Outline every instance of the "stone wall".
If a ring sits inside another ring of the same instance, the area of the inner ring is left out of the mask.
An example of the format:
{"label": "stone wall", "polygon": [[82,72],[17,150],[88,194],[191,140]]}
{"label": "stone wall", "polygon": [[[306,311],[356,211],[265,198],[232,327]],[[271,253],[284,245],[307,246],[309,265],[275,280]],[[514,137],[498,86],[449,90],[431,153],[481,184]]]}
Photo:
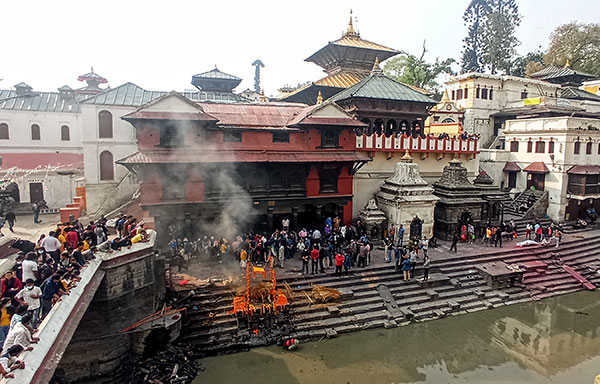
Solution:
{"label": "stone wall", "polygon": [[61,360],[56,372],[56,376],[64,375],[70,381],[111,374],[120,364],[122,359],[130,352],[132,340],[129,334],[120,333],[122,330],[153,313],[164,294],[164,264],[160,259],[156,261],[153,246],[136,252],[119,251],[123,253],[103,262],[100,268],[105,271],[105,275]]}

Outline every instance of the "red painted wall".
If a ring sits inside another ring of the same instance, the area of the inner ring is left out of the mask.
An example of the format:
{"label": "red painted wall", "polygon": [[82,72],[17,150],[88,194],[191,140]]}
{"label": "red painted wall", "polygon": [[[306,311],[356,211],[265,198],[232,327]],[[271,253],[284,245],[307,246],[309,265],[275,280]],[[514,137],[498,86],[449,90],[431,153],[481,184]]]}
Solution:
{"label": "red painted wall", "polygon": [[141,194],[142,198],[142,205],[147,204],[159,203],[162,198],[162,190],[160,178],[157,171],[150,172],[145,178],[143,182],[140,187]]}
{"label": "red painted wall", "polygon": [[306,193],[307,197],[315,196],[319,196],[320,183],[318,169],[316,165],[312,165],[306,180]]}
{"label": "red painted wall", "polygon": [[199,169],[195,168],[196,169],[191,170],[187,180],[186,189],[186,200],[190,202],[199,202],[204,201],[204,196],[205,184]]}

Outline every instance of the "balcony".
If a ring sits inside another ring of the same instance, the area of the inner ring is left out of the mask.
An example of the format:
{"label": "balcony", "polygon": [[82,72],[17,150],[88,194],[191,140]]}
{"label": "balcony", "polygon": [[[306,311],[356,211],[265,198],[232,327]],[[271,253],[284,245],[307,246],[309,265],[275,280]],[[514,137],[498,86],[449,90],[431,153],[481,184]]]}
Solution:
{"label": "balcony", "polygon": [[356,150],[371,151],[385,151],[404,152],[406,151],[420,153],[443,153],[470,154],[475,155],[479,152],[477,139],[462,139],[456,138],[440,139],[433,137],[410,136],[406,137],[393,135],[389,137],[382,135],[375,134],[369,135],[356,135]]}

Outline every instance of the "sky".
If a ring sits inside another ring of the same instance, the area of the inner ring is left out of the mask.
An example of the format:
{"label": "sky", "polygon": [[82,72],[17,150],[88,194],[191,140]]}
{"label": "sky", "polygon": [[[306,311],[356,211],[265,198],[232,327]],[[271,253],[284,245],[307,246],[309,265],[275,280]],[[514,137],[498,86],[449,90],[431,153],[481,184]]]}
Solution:
{"label": "sky", "polygon": [[[52,91],[65,84],[77,88],[85,85],[77,81],[77,76],[89,72],[91,66],[95,72],[107,78],[111,88],[130,81],[146,89],[163,91],[192,89],[191,76],[217,67],[222,71],[244,79],[235,91],[253,88],[254,68],[250,64],[259,58],[265,65],[261,73],[261,86],[267,95],[275,95],[279,87],[317,80],[325,76],[320,67],[304,60],[329,42],[338,39],[347,27],[350,9],[362,38],[419,56],[424,39],[427,47],[426,59],[460,58],[463,39],[466,33],[461,16],[470,0],[361,0],[242,1],[172,0],[168,1],[108,0],[97,1],[79,0],[30,0],[26,1],[3,1],[0,5],[0,25],[3,32],[0,55],[0,89],[6,89],[24,80],[37,91]],[[556,26],[572,21],[599,22],[600,0],[517,0],[523,19],[516,33],[522,44],[516,50],[522,54],[548,45],[548,36]]]}

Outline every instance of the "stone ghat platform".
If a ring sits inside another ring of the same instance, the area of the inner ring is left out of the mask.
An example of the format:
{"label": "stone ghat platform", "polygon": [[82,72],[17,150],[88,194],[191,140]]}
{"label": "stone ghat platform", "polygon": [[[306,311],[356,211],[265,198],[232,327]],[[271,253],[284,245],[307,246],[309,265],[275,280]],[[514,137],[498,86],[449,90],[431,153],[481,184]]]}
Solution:
{"label": "stone ghat platform", "polygon": [[[431,280],[426,284],[417,280],[422,277],[422,268],[417,267],[416,278],[404,283],[400,273],[390,264],[377,265],[363,269],[354,269],[349,277],[338,278],[332,275],[320,275],[282,279],[290,284],[296,296],[290,308],[291,335],[301,340],[316,340],[326,337],[333,337],[341,333],[379,327],[395,327],[452,316],[584,290],[584,283],[565,270],[564,265],[575,271],[590,284],[596,286],[600,285],[600,276],[597,272],[600,264],[600,232],[581,233],[581,238],[564,241],[558,250],[553,247],[541,247],[517,249],[496,249],[488,254],[455,256],[437,260],[430,272]],[[276,338],[246,337],[249,331],[239,332],[236,318],[227,312],[232,309],[232,291],[227,288],[214,288],[196,292],[187,306],[199,308],[189,310],[180,341],[195,346],[198,356],[209,354],[238,351],[254,346],[272,343]],[[477,270],[477,266],[493,262],[503,262],[510,265],[529,265],[523,273],[522,281],[516,286],[491,288]],[[336,288],[344,292],[344,299],[333,305],[314,305],[302,292],[310,292],[312,283]],[[545,267],[532,268],[537,262]]]}

